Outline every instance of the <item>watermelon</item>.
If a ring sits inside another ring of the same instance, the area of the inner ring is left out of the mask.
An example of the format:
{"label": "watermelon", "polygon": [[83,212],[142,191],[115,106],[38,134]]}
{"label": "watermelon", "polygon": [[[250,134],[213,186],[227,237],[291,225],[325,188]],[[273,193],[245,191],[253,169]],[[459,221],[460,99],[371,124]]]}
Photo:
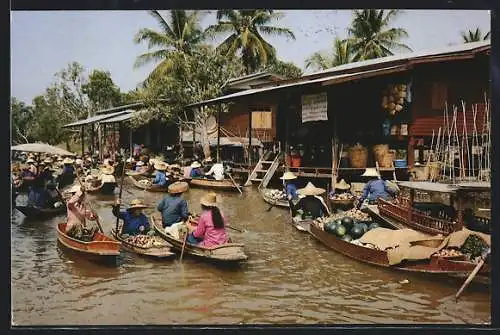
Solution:
{"label": "watermelon", "polygon": [[366,233],[368,230],[368,226],[367,224],[363,222],[364,223],[360,223],[361,228],[362,226],[363,232],[364,233]]}
{"label": "watermelon", "polygon": [[353,238],[348,234],[347,234],[343,236],[342,239],[342,240],[347,242],[351,242]]}
{"label": "watermelon", "polygon": [[338,237],[341,237],[345,235],[347,231],[346,227],[345,227],[342,225],[338,225],[336,228],[335,232]]}
{"label": "watermelon", "polygon": [[352,218],[350,217],[344,217],[341,221],[342,225],[348,230],[352,229],[354,222]]}
{"label": "watermelon", "polygon": [[364,233],[362,226],[360,224],[353,226],[354,227],[350,230],[350,234],[351,234],[353,238],[357,239],[361,237]]}
{"label": "watermelon", "polygon": [[336,219],[335,222],[336,224],[340,225],[341,223],[341,219]]}
{"label": "watermelon", "polygon": [[380,227],[378,223],[374,222],[373,222],[368,226],[368,230],[370,230]]}
{"label": "watermelon", "polygon": [[329,233],[331,234],[335,234],[336,228],[337,226],[335,222],[327,222],[324,227],[324,230]]}

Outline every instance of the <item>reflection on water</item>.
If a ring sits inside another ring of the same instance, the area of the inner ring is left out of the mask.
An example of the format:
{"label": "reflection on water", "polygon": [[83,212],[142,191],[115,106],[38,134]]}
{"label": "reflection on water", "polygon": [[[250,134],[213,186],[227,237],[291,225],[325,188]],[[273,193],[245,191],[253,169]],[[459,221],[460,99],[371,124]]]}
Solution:
{"label": "reflection on water", "polygon": [[[461,284],[461,279],[433,279],[425,276],[402,273],[363,264],[331,251],[306,234],[299,232],[284,223],[289,211],[278,208],[266,211],[268,207],[255,189],[245,188],[244,194],[220,192],[221,208],[234,227],[248,229],[243,233],[230,231],[233,240],[244,243],[249,258],[248,262],[237,267],[218,266],[185,256],[180,264],[178,259],[152,260],[124,252],[119,256],[115,265],[97,264],[61,248],[57,242],[56,224],[65,217],[41,221],[27,221],[21,213],[15,211],[12,221],[12,266],[11,270],[13,317],[14,322],[21,325],[76,324],[227,324],[250,323],[288,324],[303,323],[347,324],[352,323],[483,323],[489,321],[491,304],[488,288],[476,285],[470,286],[456,304],[453,297]],[[108,233],[116,222],[110,210],[114,198],[90,196],[104,229]],[[146,212],[153,212],[162,194],[142,192],[127,185],[129,192],[123,191],[123,203],[127,203],[134,197],[143,198],[151,207]],[[204,194],[203,190],[191,189],[185,196],[192,212],[200,212],[199,198]],[[399,283],[408,278],[409,284]]]}

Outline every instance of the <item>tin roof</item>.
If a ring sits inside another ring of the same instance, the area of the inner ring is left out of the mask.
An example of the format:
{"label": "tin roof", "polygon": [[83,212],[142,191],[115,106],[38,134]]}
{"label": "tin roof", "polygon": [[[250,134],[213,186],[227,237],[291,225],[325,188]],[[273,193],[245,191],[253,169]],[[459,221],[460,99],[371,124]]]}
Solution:
{"label": "tin roof", "polygon": [[63,128],[79,126],[97,122],[114,117],[120,115],[125,114],[130,112],[128,111],[120,111],[115,113],[96,115],[95,116],[85,119],[81,120],[62,126]]}
{"label": "tin roof", "polygon": [[121,122],[126,121],[139,114],[140,114],[141,111],[128,110],[126,114],[119,115],[109,119],[107,119],[101,122],[101,123],[105,124],[112,123],[117,123]]}

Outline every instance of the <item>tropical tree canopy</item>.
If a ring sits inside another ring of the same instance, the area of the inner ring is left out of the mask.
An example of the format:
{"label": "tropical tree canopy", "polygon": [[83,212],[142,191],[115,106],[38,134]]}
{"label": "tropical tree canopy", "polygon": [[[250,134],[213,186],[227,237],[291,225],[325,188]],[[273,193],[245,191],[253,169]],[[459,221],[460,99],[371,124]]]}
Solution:
{"label": "tropical tree canopy", "polygon": [[398,10],[384,10],[366,9],[364,10],[353,10],[354,18],[348,30],[350,36],[349,39],[351,43],[354,55],[352,60],[357,61],[371,59],[393,55],[393,50],[403,50],[412,51],[408,46],[400,42],[402,38],[408,37],[407,31],[402,28],[390,28],[391,21],[396,17],[399,12]]}
{"label": "tropical tree canopy", "polygon": [[122,98],[119,88],[114,83],[109,72],[98,70],[94,70],[90,75],[87,83],[82,86],[82,92],[88,96],[93,111],[96,111],[113,107],[120,105]]}
{"label": "tropical tree canopy", "polygon": [[313,68],[319,70],[323,70],[340,65],[350,63],[353,61],[353,52],[351,47],[351,43],[348,39],[342,40],[336,37],[333,44],[333,54],[331,55],[321,52],[316,52],[311,55],[305,62],[306,68]]}
{"label": "tropical tree canopy", "polygon": [[466,32],[462,32],[461,34],[464,43],[477,42],[490,39],[491,32],[490,31],[483,36],[481,31],[479,27],[477,27],[474,31],[470,30]]}
{"label": "tropical tree canopy", "polygon": [[165,17],[158,11],[154,10],[149,12],[157,22],[161,30],[157,31],[152,29],[146,28],[141,29],[134,37],[134,42],[139,44],[145,42],[148,46],[148,52],[138,56],[136,60],[135,67],[139,67],[152,62],[160,62],[149,76],[164,75],[171,65],[170,58],[172,54],[177,52],[191,54],[192,50],[203,41],[204,35],[200,25],[200,21],[203,14],[201,11],[194,10],[190,11],[186,10],[168,10]]}
{"label": "tropical tree canopy", "polygon": [[270,10],[217,10],[217,24],[209,26],[205,32],[208,35],[213,37],[220,36],[225,36],[225,38],[217,48],[225,55],[234,55],[239,51],[242,58],[243,63],[246,69],[246,73],[250,74],[267,65],[270,60],[276,60],[276,51],[274,47],[264,39],[263,35],[272,36],[283,36],[288,38],[295,39],[295,36],[290,29],[271,25],[272,21],[278,20],[284,16],[281,13]]}
{"label": "tropical tree canopy", "polygon": [[285,62],[280,60],[276,60],[268,63],[268,64],[264,69],[264,71],[280,75],[286,79],[296,78],[301,77],[303,73],[302,69],[297,66],[292,62]]}

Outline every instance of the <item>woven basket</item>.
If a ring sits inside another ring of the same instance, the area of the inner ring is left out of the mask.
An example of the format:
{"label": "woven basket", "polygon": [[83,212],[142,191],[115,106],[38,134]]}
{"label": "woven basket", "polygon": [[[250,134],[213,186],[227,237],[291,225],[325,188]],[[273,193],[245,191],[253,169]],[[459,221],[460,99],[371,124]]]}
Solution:
{"label": "woven basket", "polygon": [[350,166],[353,168],[367,168],[368,153],[367,149],[359,144],[354,146],[349,150],[349,156]]}
{"label": "woven basket", "polygon": [[395,156],[395,150],[390,150],[383,155],[383,156],[378,159],[377,160],[380,168],[388,168],[392,167],[394,158]]}
{"label": "woven basket", "polygon": [[431,162],[428,164],[429,168],[429,178],[432,179],[436,179],[440,176],[441,172],[441,164],[438,162]]}

